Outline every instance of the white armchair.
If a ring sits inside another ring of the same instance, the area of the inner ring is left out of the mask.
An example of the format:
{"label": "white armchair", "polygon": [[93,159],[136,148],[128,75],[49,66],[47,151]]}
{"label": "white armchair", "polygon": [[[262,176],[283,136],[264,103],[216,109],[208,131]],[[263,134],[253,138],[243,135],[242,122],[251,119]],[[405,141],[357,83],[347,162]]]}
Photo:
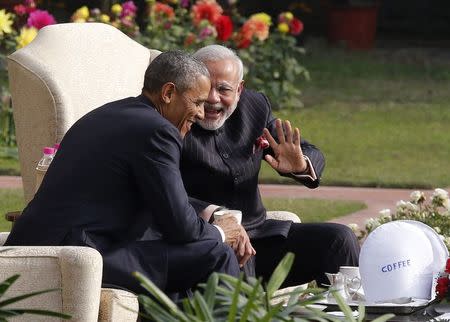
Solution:
{"label": "white armchair", "polygon": [[[35,191],[35,167],[41,156],[42,147],[51,146],[60,141],[72,124],[92,109],[114,100],[140,94],[143,82],[145,69],[159,51],[147,49],[110,25],[95,23],[78,24],[74,23],[47,26],[40,30],[36,38],[27,46],[8,56],[8,69],[22,178],[26,203],[31,200]],[[4,266],[4,257],[15,256],[14,262],[23,267],[24,272],[35,273],[36,266],[29,266],[31,262],[39,262],[41,257],[56,258],[49,260],[54,267],[51,271],[55,279],[61,280],[64,310],[68,299],[74,306],[83,305],[89,312],[73,320],[80,321],[111,321],[136,321],[137,314],[126,310],[120,304],[137,309],[138,305],[136,296],[128,292],[104,288],[100,293],[100,285],[102,268],[100,255],[93,250],[78,248],[50,247],[38,248],[22,247],[1,254],[0,270],[5,277],[17,272],[17,266]],[[74,263],[79,261],[82,268],[91,261],[92,267],[82,271],[89,282],[89,290],[85,289],[81,293],[88,292],[94,294],[90,297],[73,293],[73,270],[63,271],[67,265],[61,263]],[[25,281],[23,285],[32,285]]]}

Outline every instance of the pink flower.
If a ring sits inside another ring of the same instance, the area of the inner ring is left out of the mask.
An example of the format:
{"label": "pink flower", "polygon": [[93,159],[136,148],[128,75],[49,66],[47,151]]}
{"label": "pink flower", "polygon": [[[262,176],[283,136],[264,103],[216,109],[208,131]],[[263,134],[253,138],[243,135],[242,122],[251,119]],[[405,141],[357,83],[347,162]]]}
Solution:
{"label": "pink flower", "polygon": [[53,16],[46,11],[44,10],[36,10],[32,12],[31,12],[27,20],[27,24],[29,27],[33,27],[39,30],[40,29],[48,25],[54,24],[57,22],[56,21]]}
{"label": "pink flower", "polygon": [[122,8],[121,17],[128,16],[133,16],[133,18],[136,14],[137,8],[133,1],[127,1],[122,4]]}

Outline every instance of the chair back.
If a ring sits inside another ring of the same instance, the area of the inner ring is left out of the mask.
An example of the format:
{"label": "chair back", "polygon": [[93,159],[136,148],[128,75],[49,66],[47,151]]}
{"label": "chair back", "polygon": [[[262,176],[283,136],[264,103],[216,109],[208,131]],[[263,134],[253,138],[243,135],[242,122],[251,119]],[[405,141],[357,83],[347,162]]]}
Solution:
{"label": "chair back", "polygon": [[8,70],[20,164],[26,202],[30,201],[34,195],[36,183],[35,167],[42,155],[42,148],[59,143],[68,129],[81,117],[93,109],[111,101],[140,94],[143,83],[145,70],[151,60],[159,54],[159,50],[149,50],[110,25],[99,23],[67,23],[47,26],[41,29],[36,37],[30,44],[8,56]]}

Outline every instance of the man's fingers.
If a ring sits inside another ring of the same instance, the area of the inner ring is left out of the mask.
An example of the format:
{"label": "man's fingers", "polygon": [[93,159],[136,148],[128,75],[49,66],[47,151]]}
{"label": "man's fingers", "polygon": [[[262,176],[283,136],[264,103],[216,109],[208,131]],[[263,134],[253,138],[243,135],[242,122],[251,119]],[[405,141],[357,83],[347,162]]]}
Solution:
{"label": "man's fingers", "polygon": [[278,167],[278,161],[270,155],[266,154],[268,155],[265,155],[265,160],[269,163],[272,168],[276,170]]}
{"label": "man's fingers", "polygon": [[292,133],[292,128],[290,122],[287,120],[286,119],[284,123],[285,127],[285,131],[286,139],[288,143],[292,143],[293,142]]}
{"label": "man's fingers", "polygon": [[278,138],[278,142],[281,144],[285,143],[285,137],[284,132],[282,126],[282,121],[279,119],[277,119],[276,122],[276,129]]}
{"label": "man's fingers", "polygon": [[240,267],[244,266],[245,264],[252,255],[251,254],[247,254],[241,258],[239,262]]}
{"label": "man's fingers", "polygon": [[268,140],[269,144],[272,148],[272,149],[276,148],[278,144],[277,143],[273,137],[270,133],[266,127],[263,131],[263,133],[264,137]]}
{"label": "man's fingers", "polygon": [[300,145],[300,130],[297,128],[295,128],[294,133],[293,140],[293,144],[298,145]]}

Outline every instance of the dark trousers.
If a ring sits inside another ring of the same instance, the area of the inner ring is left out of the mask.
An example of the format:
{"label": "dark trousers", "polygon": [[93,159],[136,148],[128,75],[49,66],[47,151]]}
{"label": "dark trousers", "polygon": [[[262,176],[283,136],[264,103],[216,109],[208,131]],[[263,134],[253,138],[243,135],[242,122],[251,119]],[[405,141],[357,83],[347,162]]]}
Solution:
{"label": "dark trousers", "polygon": [[132,275],[133,271],[138,271],[147,277],[163,291],[169,294],[174,293],[180,293],[185,294],[187,290],[206,280],[214,272],[224,273],[238,277],[240,272],[238,263],[233,251],[228,245],[216,240],[202,240],[185,244],[169,244],[163,241],[139,241],[133,242],[103,254],[103,284],[106,286],[126,289],[137,294],[147,294],[148,292],[141,287],[138,282]]}
{"label": "dark trousers", "polygon": [[268,281],[275,268],[287,252],[293,252],[295,255],[294,263],[288,276],[283,285],[283,287],[291,286],[306,283],[316,279],[319,286],[322,284],[330,284],[324,273],[326,272],[335,273],[338,271],[340,266],[358,266],[359,255],[360,247],[355,234],[345,225],[331,223],[304,223],[297,224],[293,223],[291,227],[287,238],[280,236],[256,239],[250,240],[256,251],[255,262],[257,276],[262,276],[264,280]]}

